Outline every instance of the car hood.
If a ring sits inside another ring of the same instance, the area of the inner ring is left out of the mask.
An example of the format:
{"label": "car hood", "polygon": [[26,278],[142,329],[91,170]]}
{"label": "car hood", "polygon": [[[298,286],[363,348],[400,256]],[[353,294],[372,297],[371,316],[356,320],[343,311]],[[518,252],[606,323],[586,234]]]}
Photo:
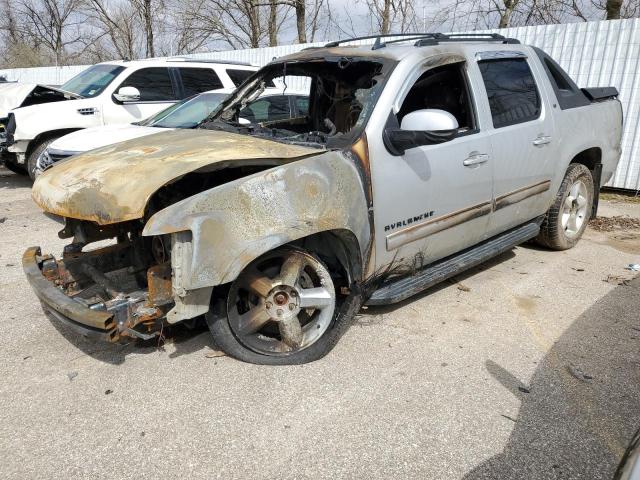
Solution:
{"label": "car hood", "polygon": [[62,99],[77,99],[82,97],[74,93],[65,91],[58,88],[45,85],[29,83],[8,83],[4,84],[0,84],[0,118],[7,117],[10,110],[23,106],[31,95],[41,95],[47,92],[55,92]]}
{"label": "car hood", "polygon": [[0,118],[4,118],[8,116],[9,111],[21,105],[24,100],[33,90],[38,84],[18,83],[6,83],[4,84],[0,84]]}
{"label": "car hood", "polygon": [[[32,198],[44,211],[60,216],[94,221],[102,225],[143,218],[148,199],[162,186],[198,169],[218,164],[271,159],[289,160],[319,153],[323,150],[280,143],[264,139],[231,133],[198,129],[200,130],[174,130],[132,140],[90,151],[70,158],[57,164],[38,177],[32,189]],[[225,165],[216,165],[221,169]]]}
{"label": "car hood", "polygon": [[165,129],[128,124],[95,127],[79,130],[66,135],[56,140],[49,145],[50,150],[79,153],[84,152],[124,141],[142,137],[161,132],[166,132],[170,130]]}

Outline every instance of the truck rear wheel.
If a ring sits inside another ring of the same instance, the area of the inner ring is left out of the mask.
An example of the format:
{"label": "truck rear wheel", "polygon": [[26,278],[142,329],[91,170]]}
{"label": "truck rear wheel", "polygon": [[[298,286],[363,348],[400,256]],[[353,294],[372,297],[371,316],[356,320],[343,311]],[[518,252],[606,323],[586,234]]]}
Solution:
{"label": "truck rear wheel", "polygon": [[331,350],[348,327],[361,305],[360,295],[338,296],[328,267],[317,256],[298,248],[282,248],[269,253],[252,262],[231,285],[225,298],[214,300],[206,319],[217,346],[229,355],[246,362],[271,365],[283,365],[307,363],[321,358]]}
{"label": "truck rear wheel", "polygon": [[540,232],[536,239],[537,243],[555,250],[565,250],[575,246],[586,228],[591,215],[592,206],[594,195],[594,187],[593,180],[590,170],[582,164],[571,164],[567,170],[554,203],[548,211],[542,224]]}

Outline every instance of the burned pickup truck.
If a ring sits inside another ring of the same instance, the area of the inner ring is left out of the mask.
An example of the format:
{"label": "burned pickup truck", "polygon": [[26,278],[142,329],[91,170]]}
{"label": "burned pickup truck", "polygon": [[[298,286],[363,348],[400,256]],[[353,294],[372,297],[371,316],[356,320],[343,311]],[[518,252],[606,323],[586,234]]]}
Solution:
{"label": "burned pickup truck", "polygon": [[[35,247],[24,252],[24,271],[47,312],[80,333],[114,341],[157,336],[165,326],[205,316],[217,345],[231,356],[253,363],[286,364],[309,362],[324,356],[336,343],[364,302],[375,306],[401,301],[447,278],[530,239],[558,251],[575,245],[596,210],[598,188],[612,176],[620,155],[622,115],[615,88],[579,89],[561,68],[542,51],[496,35],[468,36],[428,34],[377,38],[368,46],[351,46],[338,42],[294,54],[270,63],[249,79],[195,129],[162,133],[91,151],[59,163],[35,182],[32,198],[47,214],[65,218],[60,237],[71,239],[59,260]],[[242,117],[242,109],[274,81],[309,93],[304,115],[295,118],[271,116],[258,122]]]}

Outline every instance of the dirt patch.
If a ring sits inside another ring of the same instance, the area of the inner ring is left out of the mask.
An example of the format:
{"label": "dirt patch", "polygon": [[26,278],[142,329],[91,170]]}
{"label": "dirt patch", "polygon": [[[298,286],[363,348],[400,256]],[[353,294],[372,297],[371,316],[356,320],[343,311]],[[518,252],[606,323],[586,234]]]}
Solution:
{"label": "dirt patch", "polygon": [[536,308],[536,302],[535,297],[529,296],[515,296],[515,301],[517,306],[521,309],[527,313],[533,313]]}
{"label": "dirt patch", "polygon": [[611,232],[618,229],[623,230],[640,229],[640,219],[624,216],[615,216],[611,217],[598,217],[590,220],[589,227],[597,231],[606,232]]}
{"label": "dirt patch", "polygon": [[615,193],[601,192],[600,195],[600,200],[622,203],[636,203],[640,204],[640,195],[627,195]]}
{"label": "dirt patch", "polygon": [[608,236],[604,243],[620,251],[636,255],[640,255],[640,231],[636,232],[621,232]]}

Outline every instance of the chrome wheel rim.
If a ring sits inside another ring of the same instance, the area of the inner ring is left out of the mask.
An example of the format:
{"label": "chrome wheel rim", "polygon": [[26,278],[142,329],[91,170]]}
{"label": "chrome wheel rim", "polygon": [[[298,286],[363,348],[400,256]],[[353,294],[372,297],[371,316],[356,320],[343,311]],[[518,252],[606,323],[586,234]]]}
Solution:
{"label": "chrome wheel rim", "polygon": [[561,217],[561,224],[566,236],[570,238],[579,234],[588,215],[588,191],[585,183],[581,180],[577,180],[570,188],[563,204],[563,209]]}
{"label": "chrome wheel rim", "polygon": [[295,250],[285,250],[264,256],[250,264],[233,283],[229,292],[227,304],[228,317],[230,326],[237,339],[246,347],[258,353],[269,355],[285,355],[306,349],[320,339],[327,330],[331,322],[335,308],[335,290],[330,274],[324,265],[314,257],[306,253]]}

